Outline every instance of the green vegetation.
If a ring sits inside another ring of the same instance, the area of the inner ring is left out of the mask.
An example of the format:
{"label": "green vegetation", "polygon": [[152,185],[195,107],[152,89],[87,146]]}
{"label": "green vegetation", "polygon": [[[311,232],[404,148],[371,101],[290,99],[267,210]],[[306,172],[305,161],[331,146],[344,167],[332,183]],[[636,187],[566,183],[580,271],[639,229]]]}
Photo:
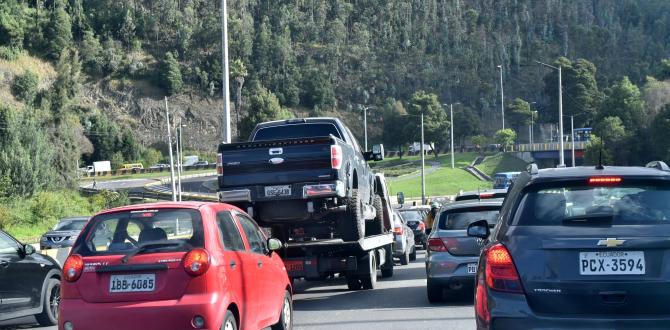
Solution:
{"label": "green vegetation", "polygon": [[[153,179],[168,178],[170,177],[170,173],[169,169],[165,169],[161,172],[150,173],[132,174],[113,176],[85,177],[80,178],[83,181],[93,181],[94,179],[99,182],[104,181],[116,180],[135,179]],[[204,169],[200,170],[191,170],[182,172],[182,175],[187,175],[209,173],[215,174],[215,169]]]}
{"label": "green vegetation", "polygon": [[[457,194],[461,190],[475,190],[479,188],[490,188],[491,183],[479,180],[469,173],[461,169],[441,168],[427,175],[425,179],[426,183],[426,196],[441,196]],[[399,178],[396,180],[389,180],[388,184],[391,194],[395,194],[403,191],[406,197],[421,197],[421,181],[420,176],[414,176],[410,178]]]}
{"label": "green vegetation", "polygon": [[476,166],[480,170],[490,176],[492,176],[496,173],[501,172],[515,172],[522,171],[526,170],[527,163],[526,163],[518,158],[506,153],[499,153],[492,156],[488,156],[481,164]]}

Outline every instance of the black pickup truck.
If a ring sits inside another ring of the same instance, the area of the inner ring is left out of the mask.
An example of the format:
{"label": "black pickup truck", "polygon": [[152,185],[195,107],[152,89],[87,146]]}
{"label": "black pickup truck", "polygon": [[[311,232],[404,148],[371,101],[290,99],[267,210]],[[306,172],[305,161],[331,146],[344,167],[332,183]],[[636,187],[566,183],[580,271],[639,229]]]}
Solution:
{"label": "black pickup truck", "polygon": [[383,145],[375,145],[372,151],[363,151],[351,132],[338,118],[306,118],[275,121],[258,124],[252,132],[248,142],[220,145],[218,149],[217,169],[219,201],[233,204],[245,210],[255,218],[261,226],[272,228],[273,235],[287,242],[340,238],[346,241],[357,241],[367,236],[386,233],[390,225],[383,215],[381,193],[375,183],[375,176],[366,161],[383,159]]}

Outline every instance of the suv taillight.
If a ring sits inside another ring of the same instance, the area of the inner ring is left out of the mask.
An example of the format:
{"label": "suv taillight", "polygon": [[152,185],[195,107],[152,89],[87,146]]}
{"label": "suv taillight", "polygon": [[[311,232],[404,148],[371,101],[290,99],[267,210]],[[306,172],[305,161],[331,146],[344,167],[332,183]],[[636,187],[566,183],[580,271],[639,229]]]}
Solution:
{"label": "suv taillight", "polygon": [[331,145],[331,168],[339,170],[341,168],[342,164],[342,159],[343,155],[342,154],[342,150],[341,146],[337,145]]}
{"label": "suv taillight", "polygon": [[204,249],[196,248],[187,253],[183,260],[184,269],[189,275],[194,276],[199,276],[205,273],[208,269],[210,265],[210,256],[208,252]]}
{"label": "suv taillight", "polygon": [[425,230],[425,224],[421,221],[420,220],[417,226],[417,229],[423,231]]}
{"label": "suv taillight", "polygon": [[74,282],[78,280],[82,274],[84,265],[83,259],[79,254],[74,254],[69,256],[65,262],[63,268],[63,277],[66,281],[70,282]]}
{"label": "suv taillight", "polygon": [[497,244],[492,246],[485,251],[486,262],[485,275],[486,282],[489,288],[496,291],[501,291],[511,293],[524,293],[521,283],[520,278],[509,252],[505,246],[501,244]]}
{"label": "suv taillight", "polygon": [[402,235],[404,231],[403,228],[404,227],[394,227],[393,233],[397,235]]}
{"label": "suv taillight", "polygon": [[217,156],[217,164],[216,162],[217,175],[221,176],[222,174],[223,176],[223,155],[220,153],[218,153]]}

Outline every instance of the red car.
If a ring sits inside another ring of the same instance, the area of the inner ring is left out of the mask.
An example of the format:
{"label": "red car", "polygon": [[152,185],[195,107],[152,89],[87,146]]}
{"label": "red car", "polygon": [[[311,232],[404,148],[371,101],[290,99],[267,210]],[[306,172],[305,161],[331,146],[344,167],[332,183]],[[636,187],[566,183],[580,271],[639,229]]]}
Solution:
{"label": "red car", "polygon": [[77,239],[70,255],[64,264],[60,307],[59,330],[116,329],[262,329],[268,327],[283,329],[292,329],[292,288],[282,260],[274,251],[282,246],[277,239],[267,239],[252,218],[236,207],[221,203],[175,202],[127,206],[102,212],[93,217]]}

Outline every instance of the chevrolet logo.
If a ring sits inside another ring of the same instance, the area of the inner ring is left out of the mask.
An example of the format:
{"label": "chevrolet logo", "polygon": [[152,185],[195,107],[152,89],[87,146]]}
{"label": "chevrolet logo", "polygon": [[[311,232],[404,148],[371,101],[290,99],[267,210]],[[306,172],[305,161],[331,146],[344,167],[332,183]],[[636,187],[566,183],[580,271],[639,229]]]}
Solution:
{"label": "chevrolet logo", "polygon": [[602,240],[598,241],[597,245],[600,246],[613,247],[617,247],[623,244],[626,240],[621,240],[614,238],[607,238],[606,240]]}

